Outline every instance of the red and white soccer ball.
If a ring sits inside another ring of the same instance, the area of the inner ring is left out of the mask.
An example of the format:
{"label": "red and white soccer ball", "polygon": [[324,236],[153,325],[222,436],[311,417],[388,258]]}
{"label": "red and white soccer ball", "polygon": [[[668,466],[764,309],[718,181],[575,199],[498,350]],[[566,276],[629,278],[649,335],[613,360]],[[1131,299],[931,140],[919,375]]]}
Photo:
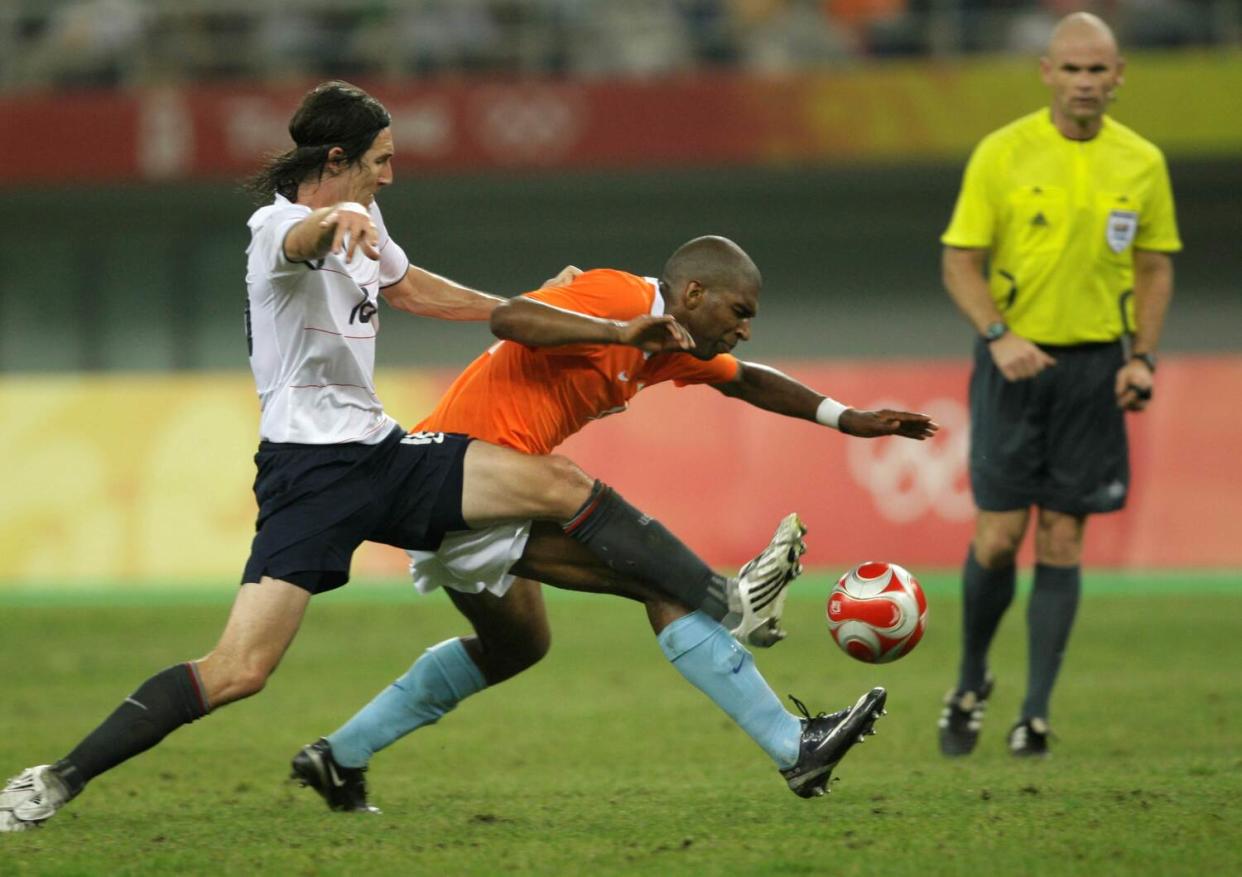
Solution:
{"label": "red and white soccer ball", "polygon": [[913,575],[901,566],[882,562],[864,562],[841,576],[830,594],[827,605],[827,617],[831,635],[839,647],[853,658],[868,663],[887,663],[906,655],[918,644],[926,628],[927,602],[921,587]]}

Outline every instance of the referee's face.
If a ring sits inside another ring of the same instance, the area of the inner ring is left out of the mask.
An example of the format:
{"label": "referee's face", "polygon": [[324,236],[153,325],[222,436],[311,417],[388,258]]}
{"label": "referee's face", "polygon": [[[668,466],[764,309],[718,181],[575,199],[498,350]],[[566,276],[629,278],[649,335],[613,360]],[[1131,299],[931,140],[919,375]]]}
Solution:
{"label": "referee's face", "polygon": [[1041,63],[1042,79],[1051,91],[1054,116],[1088,126],[1102,117],[1122,81],[1124,62],[1119,56],[1115,44],[1109,35],[1092,30],[1079,30],[1054,41]]}

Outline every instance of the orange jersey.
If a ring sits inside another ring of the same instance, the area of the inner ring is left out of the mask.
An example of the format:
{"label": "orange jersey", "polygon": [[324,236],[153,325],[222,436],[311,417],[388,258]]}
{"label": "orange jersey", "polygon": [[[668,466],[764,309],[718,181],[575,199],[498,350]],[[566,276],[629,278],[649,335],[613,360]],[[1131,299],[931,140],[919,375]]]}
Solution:
{"label": "orange jersey", "polygon": [[[738,361],[726,353],[705,361],[683,353],[649,355],[632,346],[593,344],[532,348],[510,341],[500,341],[469,365],[450,387],[431,414],[415,427],[416,431],[457,432],[532,454],[546,454],[590,421],[625,410],[631,398],[644,387],[672,379],[676,384],[725,383],[737,377]],[[626,321],[640,315],[664,313],[664,302],[655,280],[613,270],[586,271],[568,285],[529,292],[528,297],[567,310],[606,319]]]}

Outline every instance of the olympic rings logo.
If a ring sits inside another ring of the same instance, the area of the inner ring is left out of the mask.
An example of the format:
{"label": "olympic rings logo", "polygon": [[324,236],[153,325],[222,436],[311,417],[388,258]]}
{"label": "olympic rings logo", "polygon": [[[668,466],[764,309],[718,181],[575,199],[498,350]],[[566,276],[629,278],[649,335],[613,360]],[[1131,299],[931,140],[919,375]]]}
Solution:
{"label": "olympic rings logo", "polygon": [[924,442],[893,438],[849,441],[847,452],[848,468],[855,482],[870,493],[880,516],[893,523],[910,523],[930,513],[950,521],[971,520],[975,509],[968,479],[969,413],[961,402],[949,397],[930,400],[922,409],[910,409],[900,402],[882,399],[869,404],[869,409],[923,410],[942,427],[935,437]]}

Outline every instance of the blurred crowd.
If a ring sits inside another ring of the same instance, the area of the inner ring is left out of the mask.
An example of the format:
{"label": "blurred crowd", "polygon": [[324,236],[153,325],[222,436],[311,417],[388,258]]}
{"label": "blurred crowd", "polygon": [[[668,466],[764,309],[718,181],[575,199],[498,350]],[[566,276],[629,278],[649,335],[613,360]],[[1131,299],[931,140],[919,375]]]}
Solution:
{"label": "blurred crowd", "polygon": [[1238,45],[1242,28],[1239,0],[5,0],[0,6],[0,89],[141,85],[165,82],[319,76],[394,77],[470,74],[532,74],[614,78],[674,75],[709,69],[741,69],[762,74],[851,63],[867,57],[940,56],[987,52],[1038,53],[1058,17],[1075,10],[1095,11],[1111,23],[1126,47]]}

